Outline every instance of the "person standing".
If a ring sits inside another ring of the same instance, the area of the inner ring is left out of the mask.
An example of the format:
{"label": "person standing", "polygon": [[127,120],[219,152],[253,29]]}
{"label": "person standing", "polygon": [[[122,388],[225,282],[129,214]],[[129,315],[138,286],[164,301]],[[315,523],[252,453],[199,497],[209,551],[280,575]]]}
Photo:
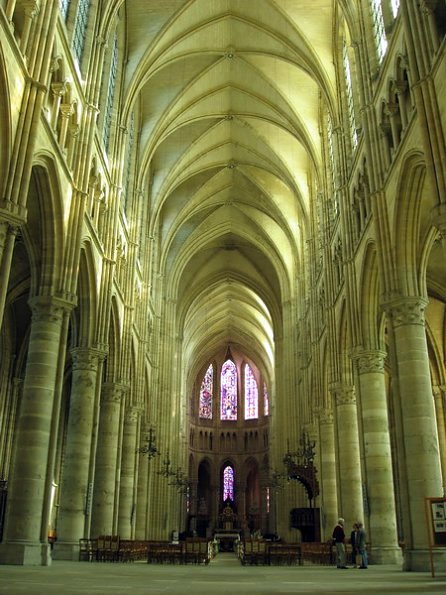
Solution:
{"label": "person standing", "polygon": [[335,545],[336,549],[336,560],[337,568],[343,569],[347,569],[346,560],[345,541],[344,520],[343,518],[339,518],[335,527],[332,534],[333,541]]}
{"label": "person standing", "polygon": [[361,569],[368,569],[368,558],[366,546],[366,532],[362,523],[357,521],[356,543],[356,547],[359,555],[361,559],[361,563],[359,567]]}
{"label": "person standing", "polygon": [[354,523],[352,529],[350,536],[351,552],[351,559],[353,567],[357,566],[356,555],[357,557],[358,552],[356,542],[357,541],[356,536],[358,528],[357,523]]}

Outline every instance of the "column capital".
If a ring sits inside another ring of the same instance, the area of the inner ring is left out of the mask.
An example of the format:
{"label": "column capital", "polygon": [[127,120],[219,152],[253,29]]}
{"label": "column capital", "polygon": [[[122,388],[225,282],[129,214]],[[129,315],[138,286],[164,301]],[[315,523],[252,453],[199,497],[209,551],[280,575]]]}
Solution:
{"label": "column capital", "polygon": [[438,0],[420,0],[420,8],[422,12],[426,15],[430,15],[434,11],[437,6],[438,2]]}
{"label": "column capital", "polygon": [[102,351],[98,349],[90,347],[76,347],[71,350],[71,352],[73,363],[73,370],[82,369],[86,369],[91,371],[95,371],[97,369],[98,363],[105,360],[106,354]]}
{"label": "column capital", "polygon": [[137,407],[133,406],[131,406],[126,409],[125,414],[125,422],[130,424],[138,422],[138,418],[141,413],[141,409]]}
{"label": "column capital", "polygon": [[52,82],[51,85],[51,90],[54,95],[58,97],[61,97],[66,93],[67,89],[67,81],[64,81],[60,82]]}
{"label": "column capital", "polygon": [[402,297],[398,297],[381,304],[384,310],[390,319],[394,328],[411,325],[419,325],[424,326],[425,322],[425,309],[428,303],[426,298],[419,296],[406,296]]}
{"label": "column capital", "polygon": [[446,203],[441,203],[432,208],[431,213],[431,219],[432,225],[440,231],[442,238],[446,237]]}
{"label": "column capital", "polygon": [[445,393],[446,395],[446,385],[433,385],[432,388],[432,390],[434,398],[441,398]]}
{"label": "column capital", "polygon": [[318,409],[317,413],[319,420],[320,425],[332,425],[334,421],[333,413],[332,410],[329,410],[322,407]]}
{"label": "column capital", "polygon": [[41,295],[30,298],[28,302],[32,312],[33,319],[37,321],[45,321],[57,322],[62,320],[64,314],[71,312],[76,303],[64,299],[52,296],[39,296]]}
{"label": "column capital", "polygon": [[360,348],[357,348],[351,351],[350,356],[352,360],[356,365],[359,374],[375,373],[373,372],[384,373],[384,364],[387,353],[377,349],[373,349],[369,350]]}
{"label": "column capital", "polygon": [[342,383],[333,383],[330,387],[330,391],[332,394],[337,405],[342,405],[355,404],[356,402],[355,390],[354,386],[341,384]]}
{"label": "column capital", "polygon": [[128,387],[117,383],[105,383],[102,385],[101,396],[101,401],[104,402],[115,403],[119,403],[124,400],[126,395],[128,391]]}

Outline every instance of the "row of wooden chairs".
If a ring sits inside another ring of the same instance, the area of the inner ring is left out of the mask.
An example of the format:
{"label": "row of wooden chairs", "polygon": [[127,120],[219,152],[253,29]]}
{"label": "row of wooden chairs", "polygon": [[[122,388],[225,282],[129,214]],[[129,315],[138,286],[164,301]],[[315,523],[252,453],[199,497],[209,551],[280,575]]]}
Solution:
{"label": "row of wooden chairs", "polygon": [[334,564],[336,557],[335,550],[331,542],[301,542],[301,553],[302,561],[317,565],[324,565],[329,566]]}
{"label": "row of wooden chairs", "polygon": [[[331,566],[336,564],[336,550],[331,540],[324,542],[301,542],[301,551],[302,561],[313,564]],[[352,558],[352,547],[350,543],[346,543],[345,548],[347,561],[355,565],[355,561]],[[367,544],[367,548],[369,556],[369,563],[371,558],[371,544]]]}
{"label": "row of wooden chairs", "polygon": [[94,539],[79,539],[79,561],[96,561],[103,562],[107,561],[114,562],[128,562],[140,560],[144,560],[147,555],[148,542],[141,540],[126,540],[120,539],[119,535],[102,535]]}
{"label": "row of wooden chairs", "polygon": [[213,554],[212,546],[210,541],[204,538],[189,538],[176,544],[166,541],[149,541],[147,549],[147,559],[148,563],[173,563],[186,564],[190,563],[199,564],[208,564]]}
{"label": "row of wooden chairs", "polygon": [[247,539],[243,541],[240,550],[239,555],[242,565],[293,565],[302,564],[300,544],[295,544],[273,543],[262,540]]}

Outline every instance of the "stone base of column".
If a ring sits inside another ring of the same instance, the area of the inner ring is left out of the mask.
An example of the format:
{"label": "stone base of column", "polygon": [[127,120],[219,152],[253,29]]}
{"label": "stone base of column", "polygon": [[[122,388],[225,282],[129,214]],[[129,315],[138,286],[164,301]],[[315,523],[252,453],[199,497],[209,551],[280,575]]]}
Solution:
{"label": "stone base of column", "polygon": [[396,546],[391,547],[387,546],[380,547],[374,547],[370,557],[373,564],[381,565],[386,564],[393,564],[400,565],[401,568],[403,564],[403,556],[402,551],[400,547]]}
{"label": "stone base of column", "polygon": [[50,545],[48,544],[36,544],[9,542],[0,544],[0,564],[11,565],[47,566],[51,565],[52,559]]}
{"label": "stone base of column", "polygon": [[[429,549],[424,550],[418,549],[420,550],[405,550],[403,568],[404,571],[408,571],[431,572],[431,561]],[[432,555],[434,569],[435,573],[442,573],[446,572],[446,552],[439,549],[434,549]]]}
{"label": "stone base of column", "polygon": [[80,549],[79,542],[57,542],[54,546],[52,556],[54,560],[60,560],[79,561],[79,553]]}

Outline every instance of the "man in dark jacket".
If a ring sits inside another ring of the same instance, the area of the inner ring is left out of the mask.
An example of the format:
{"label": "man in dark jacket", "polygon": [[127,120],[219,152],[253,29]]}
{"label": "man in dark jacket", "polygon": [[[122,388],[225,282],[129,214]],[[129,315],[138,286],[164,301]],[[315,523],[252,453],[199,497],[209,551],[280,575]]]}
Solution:
{"label": "man in dark jacket", "polygon": [[345,569],[347,568],[346,561],[345,541],[344,520],[343,518],[339,518],[335,527],[333,531],[332,537],[336,548],[336,558],[337,568]]}

